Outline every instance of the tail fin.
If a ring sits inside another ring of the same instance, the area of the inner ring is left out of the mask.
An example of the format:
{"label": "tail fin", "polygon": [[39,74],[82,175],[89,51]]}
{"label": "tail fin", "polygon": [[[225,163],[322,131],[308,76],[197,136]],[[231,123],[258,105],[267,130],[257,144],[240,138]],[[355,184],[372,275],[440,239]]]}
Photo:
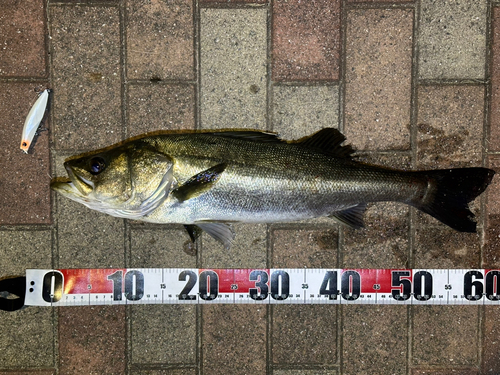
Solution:
{"label": "tail fin", "polygon": [[412,202],[410,204],[435,218],[454,229],[461,232],[476,232],[476,223],[474,220],[474,215],[469,209],[468,204],[483,192],[487,187],[493,178],[495,171],[485,168],[459,168],[457,169],[452,169],[417,172],[419,174],[428,177],[428,186],[427,191],[423,199],[418,202]]}

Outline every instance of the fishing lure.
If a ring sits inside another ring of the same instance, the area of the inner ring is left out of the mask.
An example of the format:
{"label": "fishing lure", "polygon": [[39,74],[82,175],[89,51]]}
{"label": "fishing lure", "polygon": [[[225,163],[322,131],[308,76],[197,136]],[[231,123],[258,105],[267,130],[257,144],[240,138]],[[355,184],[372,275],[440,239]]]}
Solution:
{"label": "fishing lure", "polygon": [[23,128],[21,144],[20,148],[27,154],[30,147],[35,134],[44,116],[48,101],[49,94],[49,90],[45,89],[40,95],[29,112],[24,124],[24,128]]}

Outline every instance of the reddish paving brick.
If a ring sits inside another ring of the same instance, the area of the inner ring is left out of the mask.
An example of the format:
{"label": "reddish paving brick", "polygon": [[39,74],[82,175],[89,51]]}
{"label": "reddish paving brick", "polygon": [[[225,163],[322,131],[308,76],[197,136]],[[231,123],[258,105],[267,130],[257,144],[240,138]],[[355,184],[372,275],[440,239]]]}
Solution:
{"label": "reddish paving brick", "polygon": [[486,268],[500,268],[500,155],[493,155],[488,158],[488,166],[497,172],[491,184],[487,190],[487,200],[485,237],[483,251],[483,262],[482,266]]}
{"label": "reddish paving brick", "polygon": [[33,76],[44,77],[47,75],[46,64],[46,49],[45,36],[47,32],[46,21],[45,1],[41,0],[29,0],[23,1],[7,0],[1,2],[0,23],[0,71],[0,76]]}
{"label": "reddish paving brick", "polygon": [[0,215],[0,224],[47,224],[51,222],[50,199],[50,188],[49,131],[41,131],[27,155],[20,148],[21,136],[25,119],[31,107],[37,98],[34,88],[38,85],[26,83],[0,83],[0,90],[0,137],[0,171],[0,207],[2,207],[2,215]]}
{"label": "reddish paving brick", "polygon": [[421,86],[418,93],[417,158],[418,168],[472,167],[481,165],[484,109],[484,86],[468,86],[452,85],[450,86]]}
{"label": "reddish paving brick", "polygon": [[128,78],[139,79],[164,78],[171,79],[194,79],[194,47],[193,0],[172,0],[167,2],[159,1],[127,1],[127,52]]}
{"label": "reddish paving brick", "polygon": [[500,307],[496,306],[488,306],[484,308],[484,327],[482,365],[482,374],[500,374],[500,355],[499,357],[500,349],[500,327],[498,323],[498,319],[500,312]]}
{"label": "reddish paving brick", "polygon": [[361,150],[406,150],[410,148],[410,113],[411,91],[413,12],[407,9],[382,10],[378,9],[362,9],[349,11],[347,16],[346,53],[345,135],[351,144]]}
{"label": "reddish paving brick", "polygon": [[490,137],[488,145],[488,149],[491,151],[500,151],[500,9],[497,7],[493,7],[492,18],[492,57],[490,66],[491,72],[491,88],[490,119]]}
{"label": "reddish paving brick", "polygon": [[278,0],[273,2],[273,18],[272,51],[273,60],[272,77],[273,81],[291,81],[338,80],[339,71],[340,35],[340,0],[312,0],[305,2],[298,0]]}
{"label": "reddish paving brick", "polygon": [[146,85],[131,85],[129,89],[127,137],[130,137],[148,132],[164,130],[194,129],[195,123],[195,96],[194,87],[190,85],[189,86],[154,84]]}
{"label": "reddish paving brick", "polygon": [[125,340],[126,335],[125,312],[125,306],[82,306],[80,307],[68,307],[59,309],[59,355],[60,359],[59,374],[64,375],[72,375],[77,373],[86,374],[125,374]]}
{"label": "reddish paving brick", "polygon": [[263,374],[266,370],[266,314],[267,310],[266,306],[256,306],[214,305],[202,307],[202,351],[203,365],[202,374],[231,374],[235,375],[254,374]]}

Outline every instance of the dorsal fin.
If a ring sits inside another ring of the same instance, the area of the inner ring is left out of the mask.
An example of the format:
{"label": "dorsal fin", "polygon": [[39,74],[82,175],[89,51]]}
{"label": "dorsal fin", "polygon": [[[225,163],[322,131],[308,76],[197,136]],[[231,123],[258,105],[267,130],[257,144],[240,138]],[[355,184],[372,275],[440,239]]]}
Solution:
{"label": "dorsal fin", "polygon": [[250,140],[253,141],[275,143],[281,143],[286,142],[280,139],[276,133],[265,132],[259,131],[243,130],[241,131],[226,131],[209,133],[217,136],[234,139]]}
{"label": "dorsal fin", "polygon": [[354,150],[350,145],[340,146],[346,140],[345,136],[341,132],[334,128],[325,128],[297,143],[299,145],[320,150],[330,155],[340,158],[350,158],[354,151]]}

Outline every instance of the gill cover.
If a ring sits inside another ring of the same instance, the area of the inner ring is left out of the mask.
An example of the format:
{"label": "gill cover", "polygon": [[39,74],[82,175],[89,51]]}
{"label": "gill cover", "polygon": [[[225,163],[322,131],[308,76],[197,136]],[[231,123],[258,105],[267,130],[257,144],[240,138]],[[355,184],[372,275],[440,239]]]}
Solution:
{"label": "gill cover", "polygon": [[51,186],[71,199],[83,204],[92,209],[118,217],[133,219],[137,219],[147,215],[161,204],[167,197],[174,181],[173,174],[173,161],[168,156],[158,152],[142,142],[136,142],[112,149],[69,160],[65,164],[71,182],[65,186],[60,183]]}

